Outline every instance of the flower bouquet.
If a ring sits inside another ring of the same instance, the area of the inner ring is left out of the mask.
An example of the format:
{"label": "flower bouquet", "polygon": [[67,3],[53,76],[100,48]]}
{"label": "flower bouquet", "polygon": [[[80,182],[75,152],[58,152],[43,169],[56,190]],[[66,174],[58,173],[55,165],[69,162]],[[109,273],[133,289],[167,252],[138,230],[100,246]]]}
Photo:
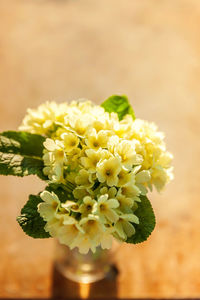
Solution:
{"label": "flower bouquet", "polygon": [[0,134],[0,174],[19,176],[36,175],[47,184],[45,190],[36,195],[30,195],[29,200],[22,209],[17,221],[25,233],[34,238],[43,238],[56,237],[61,244],[67,245],[71,249],[78,248],[81,253],[86,254],[90,249],[93,253],[99,245],[102,249],[110,249],[113,238],[119,241],[134,244],[143,242],[148,238],[155,226],[155,216],[150,202],[147,197],[147,193],[154,187],[159,191],[173,178],[171,163],[172,155],[166,151],[163,133],[157,131],[156,125],[136,118],[126,96],[111,96],[99,106],[84,100],[58,104],[54,102],[47,102],[36,109],[29,109],[18,131],[7,131]]}

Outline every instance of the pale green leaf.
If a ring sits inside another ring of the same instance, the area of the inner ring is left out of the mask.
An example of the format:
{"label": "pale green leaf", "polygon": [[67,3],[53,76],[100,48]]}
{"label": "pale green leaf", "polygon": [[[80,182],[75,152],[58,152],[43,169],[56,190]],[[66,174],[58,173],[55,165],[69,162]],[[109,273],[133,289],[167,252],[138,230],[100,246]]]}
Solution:
{"label": "pale green leaf", "polygon": [[134,121],[135,119],[135,115],[133,110],[129,102],[127,97],[124,95],[121,96],[117,95],[113,95],[103,102],[101,105],[105,110],[105,111],[110,113],[113,112],[117,113],[120,121],[121,120],[122,120],[125,115],[130,114],[132,117]]}

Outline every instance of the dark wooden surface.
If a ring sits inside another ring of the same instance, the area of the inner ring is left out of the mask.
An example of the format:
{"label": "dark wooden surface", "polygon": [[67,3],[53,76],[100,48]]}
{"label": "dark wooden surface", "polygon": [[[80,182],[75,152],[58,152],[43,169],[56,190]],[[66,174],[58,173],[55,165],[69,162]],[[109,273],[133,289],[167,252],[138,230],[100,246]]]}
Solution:
{"label": "dark wooden surface", "polygon": [[43,101],[52,100],[64,101],[84,97],[89,98],[99,103],[113,93],[127,94],[131,100],[137,116],[157,123],[160,129],[166,132],[168,149],[174,153],[175,180],[161,195],[154,193],[150,196],[157,216],[157,228],[147,243],[137,246],[123,245],[117,253],[117,263],[118,275],[98,283],[89,285],[80,285],[64,280],[54,267],[53,260],[54,240],[34,240],[24,235],[16,223],[15,219],[30,193],[38,193],[44,186],[37,178],[32,177],[21,179],[0,176],[0,239],[0,298],[61,298],[83,296],[97,297],[138,298],[200,298],[200,292],[200,155],[200,120],[199,116],[200,106],[200,4],[199,0],[139,0],[67,0],[0,0],[0,131],[8,129],[16,129],[25,113],[26,108],[36,106]]}

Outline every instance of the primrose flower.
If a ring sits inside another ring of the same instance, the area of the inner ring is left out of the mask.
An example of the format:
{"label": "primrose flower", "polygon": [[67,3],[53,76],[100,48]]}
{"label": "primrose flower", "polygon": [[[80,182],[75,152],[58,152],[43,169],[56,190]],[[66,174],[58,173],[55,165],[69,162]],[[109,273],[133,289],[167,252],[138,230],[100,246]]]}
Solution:
{"label": "primrose flower", "polygon": [[97,151],[93,149],[86,149],[85,151],[86,157],[81,157],[81,162],[84,167],[91,173],[96,173],[96,169],[97,163],[101,160],[110,156],[112,156],[106,150],[98,149]]}
{"label": "primrose flower", "polygon": [[83,233],[84,235],[84,232],[76,219],[72,218],[74,219],[68,224],[65,222],[64,222],[62,227],[60,228],[58,238],[60,243],[63,244],[70,246],[72,242],[76,239],[79,233]]}
{"label": "primrose flower", "polygon": [[100,190],[101,195],[108,194],[108,197],[111,198],[115,198],[115,197],[117,193],[117,189],[114,187],[108,188],[104,186],[104,188],[103,186]]}
{"label": "primrose flower", "polygon": [[49,221],[53,219],[55,216],[56,212],[57,212],[60,205],[60,202],[57,196],[54,192],[43,191],[40,195],[41,198],[44,202],[39,203],[38,207],[38,211],[42,217],[45,221]]}
{"label": "primrose flower", "polygon": [[72,150],[76,149],[79,143],[79,138],[74,134],[70,132],[66,133],[64,133],[61,135],[62,141],[63,139],[64,149],[66,153],[70,153]]}
{"label": "primrose flower", "polygon": [[122,164],[126,169],[130,170],[133,166],[133,165],[137,165],[142,163],[143,159],[141,155],[137,154],[135,150],[135,146],[133,142],[129,141],[123,140],[115,147],[115,153],[117,156],[118,154],[121,159]]}
{"label": "primrose flower", "polygon": [[127,171],[127,168],[126,170],[123,166],[119,174],[118,175],[118,186],[120,187],[126,184],[131,181],[132,177],[132,176],[131,172]]}
{"label": "primrose flower", "polygon": [[136,201],[140,201],[139,196],[141,192],[140,191],[138,187],[131,182],[128,183],[120,188],[119,190],[119,194],[121,194],[128,198],[131,198],[135,200]]}
{"label": "primrose flower", "polygon": [[81,169],[75,179],[75,183],[78,185],[82,186],[86,188],[89,188],[93,186],[94,182],[92,178],[92,174],[87,171],[88,170],[82,169]]}
{"label": "primrose flower", "polygon": [[58,104],[55,102],[46,102],[38,107],[37,109],[29,109],[27,110],[27,114],[24,119],[21,126],[20,125],[19,130],[43,135],[44,134],[48,135],[52,132],[54,132],[54,123],[58,121],[63,122],[65,113],[67,111],[68,107],[67,103]]}
{"label": "primrose flower", "polygon": [[116,197],[117,201],[118,199],[119,205],[119,211],[123,212],[124,213],[131,213],[132,211],[131,207],[132,208],[134,204],[134,199],[132,198],[128,198],[123,195],[119,193],[118,193]]}
{"label": "primrose flower", "polygon": [[107,146],[108,136],[108,131],[102,130],[100,130],[97,134],[95,129],[92,129],[85,141],[87,146],[92,149],[98,150],[101,146],[101,148],[105,148]]}
{"label": "primrose flower", "polygon": [[110,227],[106,227],[104,232],[101,235],[100,242],[102,249],[110,249],[112,245],[113,238],[112,234],[113,234],[115,230],[113,226],[108,226]]}
{"label": "primrose flower", "polygon": [[[64,148],[64,147],[63,143],[58,140],[55,141],[49,138],[48,137],[44,143],[44,147],[48,150],[51,155],[49,158],[49,162],[54,161],[57,163],[63,163],[66,159]],[[44,160],[47,159],[47,153],[45,153],[44,158]]]}
{"label": "primrose flower", "polygon": [[92,213],[93,207],[96,202],[96,201],[89,196],[85,196],[83,199],[83,203],[80,205],[80,209],[79,210],[82,214],[83,216],[87,216],[87,215]]}
{"label": "primrose flower", "polygon": [[108,186],[116,186],[118,182],[118,174],[120,173],[121,169],[121,164],[119,158],[115,157],[111,157],[111,158],[103,160],[103,161],[98,163],[97,166],[97,177],[100,183],[101,182],[106,182]]}
{"label": "primrose flower", "polygon": [[91,214],[84,218],[79,222],[80,225],[84,231],[84,235],[83,233],[79,233],[78,235],[73,241],[70,246],[71,249],[78,247],[80,252],[84,254],[88,252],[90,248],[94,253],[99,242],[100,238],[104,229],[102,224],[99,220],[98,217]]}
{"label": "primrose flower", "polygon": [[122,241],[131,241],[133,236],[137,239],[137,228],[135,224],[139,224],[140,220],[138,216],[143,220],[141,214],[145,201],[148,201],[146,194],[155,187],[160,192],[168,182],[173,179],[173,171],[171,166],[172,154],[166,151],[163,132],[159,132],[156,125],[140,119],[135,119],[126,97],[122,96],[118,106],[118,96],[112,96],[108,102],[106,101],[100,106],[83,99],[69,103],[56,104],[55,102],[47,102],[36,109],[29,110],[21,125],[20,129],[28,132],[42,135],[45,139],[41,162],[43,173],[46,177],[48,183],[55,192],[50,192],[46,190],[40,194],[42,201],[36,208],[45,223],[44,230],[71,249],[77,247],[81,253],[86,253],[91,249],[94,253],[98,245],[107,250],[111,247],[113,238]]}
{"label": "primrose flower", "polygon": [[119,206],[119,202],[115,199],[108,199],[108,195],[106,193],[105,195],[101,195],[98,199],[98,201],[95,206],[94,204],[94,208],[93,212],[98,215],[99,215],[100,219],[104,221],[102,222],[105,222],[106,218],[109,222],[114,223],[119,219],[118,215],[115,211],[115,209]]}
{"label": "primrose flower", "polygon": [[126,237],[130,237],[135,233],[135,229],[133,225],[131,224],[134,223],[139,224],[139,219],[133,214],[124,214],[119,217],[119,219],[115,225],[115,229],[117,234],[118,234],[121,239],[125,240],[128,238]]}

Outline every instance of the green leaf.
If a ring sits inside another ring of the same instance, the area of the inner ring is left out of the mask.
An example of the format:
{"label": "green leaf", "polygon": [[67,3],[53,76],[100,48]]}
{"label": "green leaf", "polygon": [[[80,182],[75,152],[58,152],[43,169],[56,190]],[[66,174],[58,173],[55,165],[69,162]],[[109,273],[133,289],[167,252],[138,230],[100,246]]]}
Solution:
{"label": "green leaf", "polygon": [[127,97],[124,95],[121,96],[117,95],[113,95],[103,102],[101,105],[105,110],[107,112],[114,112],[118,114],[119,120],[122,120],[123,118],[126,114],[130,114],[132,117],[134,121],[135,119],[135,115],[133,110],[129,102]]}
{"label": "green leaf", "polygon": [[31,174],[36,175],[42,179],[47,181],[47,177],[43,173],[44,164],[42,159],[43,151],[43,143],[45,138],[40,135],[33,134],[25,132],[8,131],[0,134],[0,174],[3,175],[26,176]]}
{"label": "green leaf", "polygon": [[18,154],[8,153],[4,153],[0,152],[0,174],[3,175],[11,175],[23,177],[23,176],[32,175],[36,175],[43,180],[47,180],[47,178],[43,173],[44,164],[42,160],[37,158],[29,157],[25,157]]}
{"label": "green leaf", "polygon": [[154,229],[155,227],[156,222],[154,213],[150,202],[146,196],[142,196],[140,197],[141,201],[137,203],[138,207],[135,212],[135,214],[139,219],[139,224],[134,224],[134,225],[136,232],[132,237],[128,238],[126,242],[135,244],[140,243],[146,240],[150,235]]}
{"label": "green leaf", "polygon": [[43,148],[44,150],[43,141],[44,143],[45,139],[43,136],[26,132],[11,131],[7,131],[0,134],[0,152],[7,153],[13,153],[23,155],[33,156],[38,157],[42,157],[43,155]]}
{"label": "green leaf", "polygon": [[64,203],[67,201],[65,200],[74,200],[74,197],[72,192],[75,187],[74,185],[69,182],[65,183],[67,184],[51,184],[46,187],[46,190],[50,192],[52,192],[53,191],[58,197],[61,202]]}
{"label": "green leaf", "polygon": [[44,227],[46,223],[42,218],[38,212],[37,207],[39,203],[43,202],[39,195],[30,195],[28,201],[22,209],[21,214],[17,219],[18,222],[21,227],[26,234],[34,238],[46,238],[50,237],[49,233],[44,230]]}

